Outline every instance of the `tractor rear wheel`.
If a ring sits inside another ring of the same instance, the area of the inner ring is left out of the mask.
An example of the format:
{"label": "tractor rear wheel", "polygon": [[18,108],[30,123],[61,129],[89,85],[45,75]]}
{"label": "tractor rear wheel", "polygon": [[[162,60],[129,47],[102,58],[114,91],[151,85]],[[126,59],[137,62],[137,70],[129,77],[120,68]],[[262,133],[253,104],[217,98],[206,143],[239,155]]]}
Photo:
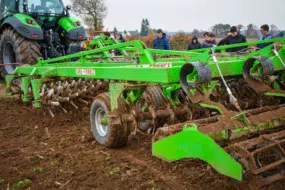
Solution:
{"label": "tractor rear wheel", "polygon": [[0,63],[3,63],[2,71],[4,75],[11,74],[12,74],[15,69],[18,65],[11,65],[11,63],[29,64],[30,65],[36,64],[38,60],[38,57],[41,57],[40,46],[37,41],[27,39],[22,36],[13,29],[11,28],[6,28],[1,35],[0,46],[1,51],[0,56]]}

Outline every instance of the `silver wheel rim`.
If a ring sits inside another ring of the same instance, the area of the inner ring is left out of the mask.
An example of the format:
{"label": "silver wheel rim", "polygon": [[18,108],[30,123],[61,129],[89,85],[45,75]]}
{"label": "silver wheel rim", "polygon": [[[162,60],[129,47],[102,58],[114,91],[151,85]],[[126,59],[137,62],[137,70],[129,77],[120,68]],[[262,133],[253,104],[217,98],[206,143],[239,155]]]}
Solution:
{"label": "silver wheel rim", "polygon": [[3,59],[4,67],[6,71],[8,74],[12,74],[14,72],[15,68],[15,66],[13,65],[8,65],[8,64],[17,62],[16,61],[16,57],[14,48],[12,44],[13,43],[7,42],[4,47],[3,54]]}
{"label": "silver wheel rim", "polygon": [[95,122],[96,128],[100,136],[104,137],[105,136],[106,136],[108,131],[109,125],[104,123],[103,121],[106,117],[106,113],[103,108],[98,108],[95,113]]}

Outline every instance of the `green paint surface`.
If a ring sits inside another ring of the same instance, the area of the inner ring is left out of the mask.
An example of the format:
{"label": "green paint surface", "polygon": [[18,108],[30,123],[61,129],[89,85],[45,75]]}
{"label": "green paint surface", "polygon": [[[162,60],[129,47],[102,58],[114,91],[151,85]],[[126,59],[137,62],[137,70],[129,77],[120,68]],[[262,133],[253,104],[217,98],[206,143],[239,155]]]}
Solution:
{"label": "green paint surface", "polygon": [[215,169],[219,172],[227,176],[242,181],[242,166],[237,162],[218,145],[210,138],[206,135],[198,131],[197,127],[188,128],[186,127],[181,132],[153,143],[152,146],[153,155],[167,161],[176,161],[181,159],[186,158],[200,159],[208,163]]}

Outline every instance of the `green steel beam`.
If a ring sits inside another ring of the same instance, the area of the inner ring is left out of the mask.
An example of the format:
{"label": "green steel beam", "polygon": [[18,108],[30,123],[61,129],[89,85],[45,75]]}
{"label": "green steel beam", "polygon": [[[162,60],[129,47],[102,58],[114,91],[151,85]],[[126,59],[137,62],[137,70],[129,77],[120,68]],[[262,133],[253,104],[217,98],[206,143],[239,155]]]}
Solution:
{"label": "green steel beam", "polygon": [[[77,63],[75,64],[69,63],[71,64],[58,64],[60,65],[54,64],[40,65],[20,67],[16,69],[14,74],[35,75],[41,75],[51,69],[55,68],[55,70],[51,76],[70,77],[81,77],[99,79],[121,80],[134,81],[146,82],[165,83],[170,83],[179,82],[180,80],[179,71],[180,73],[180,66],[172,66],[167,68],[155,67],[146,64],[145,66],[135,65],[129,64],[129,63],[125,66],[117,66],[105,64],[100,65],[99,63],[97,64],[88,63],[82,64]],[[244,60],[232,59],[234,60],[223,61],[219,61],[219,65],[225,77],[230,76],[235,76],[242,75],[242,71]],[[270,57],[273,63],[275,70],[283,70],[285,69],[280,61],[277,57],[273,56],[274,57]],[[209,66],[212,72],[213,79],[220,78],[220,76],[215,64],[209,60]],[[280,52],[280,57],[285,60],[285,54]],[[124,63],[120,63],[117,65],[124,65]]]}
{"label": "green steel beam", "polygon": [[23,96],[22,98],[23,102],[28,102],[30,101],[29,94],[28,96],[29,91],[30,79],[31,81],[30,77],[22,77],[21,80],[22,80],[22,84]]}
{"label": "green steel beam", "polygon": [[145,44],[141,41],[135,40],[137,41],[132,41],[124,43],[107,46],[105,47],[92,50],[85,51],[74,54],[69,55],[56,58],[48,60],[40,60],[39,65],[43,65],[51,63],[55,63],[63,61],[67,61],[74,58],[79,58],[90,55],[101,53],[121,48],[130,46],[136,48],[137,51],[139,56],[140,62],[142,64],[155,64],[155,62],[148,49],[147,49]]}
{"label": "green steel beam", "polygon": [[32,89],[34,97],[35,102],[33,103],[35,103],[35,107],[38,108],[42,107],[41,102],[39,99],[40,99],[40,89],[42,84],[42,80],[40,79],[34,79],[32,80],[31,81]]}

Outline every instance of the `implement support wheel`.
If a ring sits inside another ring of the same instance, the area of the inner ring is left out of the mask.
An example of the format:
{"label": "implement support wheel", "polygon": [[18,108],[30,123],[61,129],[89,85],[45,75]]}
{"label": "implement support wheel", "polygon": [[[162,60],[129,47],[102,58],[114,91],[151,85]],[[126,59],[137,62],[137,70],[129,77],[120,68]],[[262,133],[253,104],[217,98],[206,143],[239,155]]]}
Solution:
{"label": "implement support wheel", "polygon": [[[91,107],[90,114],[90,116],[92,132],[95,138],[98,143],[105,146],[109,148],[118,148],[123,146],[127,144],[129,133],[128,127],[124,125],[119,122],[114,122],[112,118],[111,120],[108,116],[108,115],[110,111],[110,100],[109,93],[103,93],[96,97]],[[115,119],[116,121],[119,119]]]}

